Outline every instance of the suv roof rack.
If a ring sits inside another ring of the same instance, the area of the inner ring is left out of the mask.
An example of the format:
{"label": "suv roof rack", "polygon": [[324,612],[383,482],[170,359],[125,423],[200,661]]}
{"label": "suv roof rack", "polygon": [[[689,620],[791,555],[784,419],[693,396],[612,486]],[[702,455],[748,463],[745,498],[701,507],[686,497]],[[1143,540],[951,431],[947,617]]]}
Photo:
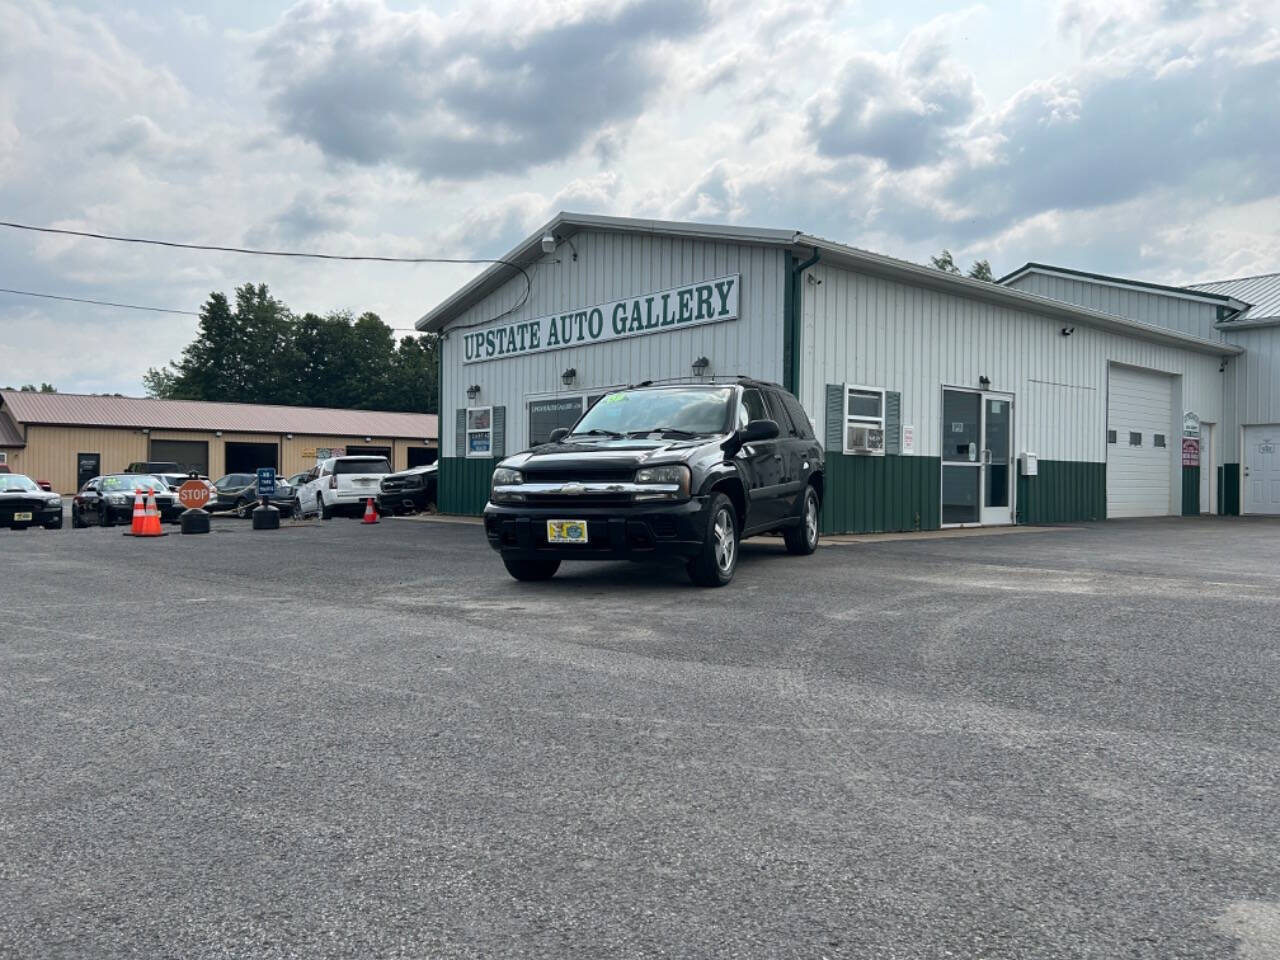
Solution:
{"label": "suv roof rack", "polygon": [[628,385],[625,389],[631,389],[668,384],[676,384],[709,385],[729,383],[747,383],[755,385],[774,387],[782,389],[779,384],[763,380],[753,376],[742,374],[732,374],[734,375],[688,376],[654,379],[648,379]]}

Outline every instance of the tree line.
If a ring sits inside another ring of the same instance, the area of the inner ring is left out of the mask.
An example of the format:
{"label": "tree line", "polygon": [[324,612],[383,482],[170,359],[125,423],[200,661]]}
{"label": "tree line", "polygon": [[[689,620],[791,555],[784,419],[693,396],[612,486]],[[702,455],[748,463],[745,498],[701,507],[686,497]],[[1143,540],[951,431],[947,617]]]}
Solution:
{"label": "tree line", "polygon": [[222,293],[214,291],[200,309],[199,332],[178,360],[160,368],[150,368],[142,379],[149,396],[160,398],[437,413],[439,378],[438,339],[431,335],[403,336],[397,341],[393,330],[371,311],[356,316],[346,311],[335,311],[322,316],[309,312],[297,316],[264,285],[246,284],[235,289],[234,304]]}

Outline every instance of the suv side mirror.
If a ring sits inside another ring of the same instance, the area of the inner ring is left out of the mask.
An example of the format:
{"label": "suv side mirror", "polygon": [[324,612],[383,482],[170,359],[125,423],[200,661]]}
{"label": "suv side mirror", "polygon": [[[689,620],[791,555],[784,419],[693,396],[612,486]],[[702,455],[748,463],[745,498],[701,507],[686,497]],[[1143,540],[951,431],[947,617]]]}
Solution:
{"label": "suv side mirror", "polygon": [[554,430],[550,434],[548,442],[552,443],[556,443],[560,441],[570,433],[570,429],[561,427]]}
{"label": "suv side mirror", "polygon": [[764,441],[777,438],[780,434],[780,427],[774,420],[768,419],[750,421],[745,428],[737,431],[737,439],[742,444]]}

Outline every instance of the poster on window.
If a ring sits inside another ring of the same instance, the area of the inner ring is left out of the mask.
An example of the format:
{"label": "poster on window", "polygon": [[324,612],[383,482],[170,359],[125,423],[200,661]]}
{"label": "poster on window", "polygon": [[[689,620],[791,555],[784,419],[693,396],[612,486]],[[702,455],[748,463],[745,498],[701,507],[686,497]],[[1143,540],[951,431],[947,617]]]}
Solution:
{"label": "poster on window", "polygon": [[481,456],[488,455],[491,449],[491,433],[487,430],[482,431],[472,431],[468,432],[468,454],[471,455]]}
{"label": "poster on window", "polygon": [[548,442],[553,431],[560,428],[571,428],[582,415],[583,407],[582,397],[574,396],[528,401],[529,431],[529,445],[536,445]]}

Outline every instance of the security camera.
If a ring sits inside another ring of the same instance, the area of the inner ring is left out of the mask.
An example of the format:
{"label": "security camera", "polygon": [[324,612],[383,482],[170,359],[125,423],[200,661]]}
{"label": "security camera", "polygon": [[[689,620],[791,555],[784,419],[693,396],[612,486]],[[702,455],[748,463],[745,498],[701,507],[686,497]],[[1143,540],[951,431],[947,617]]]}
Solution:
{"label": "security camera", "polygon": [[541,239],[541,248],[544,253],[549,254],[555,253],[557,242],[555,237],[551,232],[546,232]]}

